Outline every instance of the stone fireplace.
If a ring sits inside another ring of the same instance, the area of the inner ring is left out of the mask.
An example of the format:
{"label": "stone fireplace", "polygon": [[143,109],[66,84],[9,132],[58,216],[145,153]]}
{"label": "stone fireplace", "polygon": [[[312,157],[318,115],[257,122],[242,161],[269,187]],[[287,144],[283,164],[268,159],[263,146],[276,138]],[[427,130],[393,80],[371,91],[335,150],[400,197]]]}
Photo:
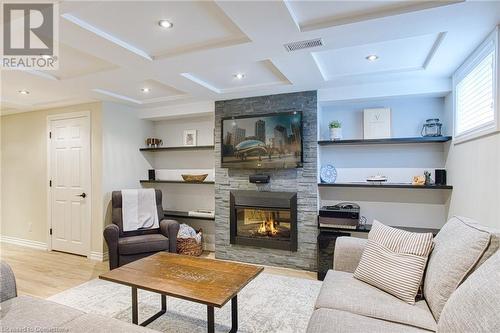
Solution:
{"label": "stone fireplace", "polygon": [[248,191],[230,191],[230,240],[231,244],[235,244],[285,250],[293,251],[297,251],[297,197],[296,193],[288,192],[270,192]]}
{"label": "stone fireplace", "polygon": [[[215,102],[215,252],[216,258],[274,266],[315,270],[317,266],[317,208],[318,204],[317,167],[317,91],[300,92],[220,101]],[[221,168],[221,124],[223,118],[260,114],[281,113],[288,113],[293,110],[302,112],[303,126],[303,167],[291,169],[278,169],[258,170]],[[270,176],[270,182],[266,184],[251,184],[248,177],[256,173],[263,173]],[[254,200],[241,205],[237,198],[241,191],[251,195],[243,199]],[[282,199],[272,198],[273,205],[263,203],[264,199],[279,193],[284,193]],[[239,208],[232,207],[231,200]],[[283,200],[283,204],[275,202]]]}

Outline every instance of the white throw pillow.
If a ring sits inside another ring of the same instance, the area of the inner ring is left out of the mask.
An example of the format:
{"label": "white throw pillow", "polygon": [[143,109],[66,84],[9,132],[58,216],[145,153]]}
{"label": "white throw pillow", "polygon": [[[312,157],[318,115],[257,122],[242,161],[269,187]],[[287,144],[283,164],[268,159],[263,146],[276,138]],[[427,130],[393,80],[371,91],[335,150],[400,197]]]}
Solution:
{"label": "white throw pillow", "polygon": [[378,288],[410,304],[415,304],[415,298],[418,292],[426,266],[428,257],[432,249],[433,243],[433,237],[432,233],[413,233],[387,226],[375,220],[368,235],[368,243],[362,255],[359,265],[354,273],[354,277]]}

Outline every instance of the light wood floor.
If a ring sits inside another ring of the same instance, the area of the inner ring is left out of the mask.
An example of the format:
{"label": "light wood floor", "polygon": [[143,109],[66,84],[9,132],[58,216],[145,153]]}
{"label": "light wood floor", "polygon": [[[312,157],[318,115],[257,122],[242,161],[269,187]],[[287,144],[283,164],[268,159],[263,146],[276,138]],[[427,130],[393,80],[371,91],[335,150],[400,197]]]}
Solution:
{"label": "light wood floor", "polygon": [[[98,277],[101,274],[109,270],[108,262],[101,262],[90,260],[84,257],[54,251],[50,252],[5,243],[1,243],[0,254],[1,259],[6,261],[12,268],[16,277],[18,292],[21,295],[28,295],[46,298],[71,288]],[[312,272],[291,269],[271,267],[265,267],[265,272],[271,274],[310,279],[316,279],[316,273]],[[214,253],[208,252],[202,256],[210,258],[214,257]]]}

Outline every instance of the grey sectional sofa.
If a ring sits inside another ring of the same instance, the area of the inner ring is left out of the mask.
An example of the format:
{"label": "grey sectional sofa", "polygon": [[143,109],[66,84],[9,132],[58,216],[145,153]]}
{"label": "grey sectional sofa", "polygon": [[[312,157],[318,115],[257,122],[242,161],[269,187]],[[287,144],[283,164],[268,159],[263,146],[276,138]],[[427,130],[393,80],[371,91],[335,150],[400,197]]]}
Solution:
{"label": "grey sectional sofa", "polygon": [[69,332],[73,333],[88,332],[102,332],[111,333],[134,332],[140,333],[157,332],[149,329],[114,319],[85,313],[76,309],[53,302],[29,296],[17,296],[16,283],[14,275],[11,269],[6,263],[2,262],[0,265],[0,332]]}
{"label": "grey sectional sofa", "polygon": [[444,226],[434,240],[434,248],[429,259],[423,283],[423,298],[414,305],[410,305],[370,285],[355,279],[352,274],[357,267],[367,240],[349,237],[339,237],[336,242],[334,257],[334,269],[327,273],[315,305],[315,309],[308,326],[307,333],[370,332],[390,333],[395,332],[437,332],[444,333],[475,332],[500,332],[500,270],[499,231],[486,228],[479,225],[472,220],[460,217],[453,217]]}

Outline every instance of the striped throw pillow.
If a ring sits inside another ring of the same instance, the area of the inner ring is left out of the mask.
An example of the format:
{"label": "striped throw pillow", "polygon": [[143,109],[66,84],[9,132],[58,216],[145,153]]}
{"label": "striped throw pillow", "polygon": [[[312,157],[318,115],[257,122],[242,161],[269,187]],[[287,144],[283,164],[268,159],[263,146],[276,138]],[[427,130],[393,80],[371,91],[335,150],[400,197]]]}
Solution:
{"label": "striped throw pillow", "polygon": [[354,277],[378,288],[410,304],[415,304],[415,298],[419,289],[427,262],[428,257],[433,247],[433,237],[432,233],[414,233],[386,226],[375,220],[368,235],[368,242],[358,266],[354,273]]}

